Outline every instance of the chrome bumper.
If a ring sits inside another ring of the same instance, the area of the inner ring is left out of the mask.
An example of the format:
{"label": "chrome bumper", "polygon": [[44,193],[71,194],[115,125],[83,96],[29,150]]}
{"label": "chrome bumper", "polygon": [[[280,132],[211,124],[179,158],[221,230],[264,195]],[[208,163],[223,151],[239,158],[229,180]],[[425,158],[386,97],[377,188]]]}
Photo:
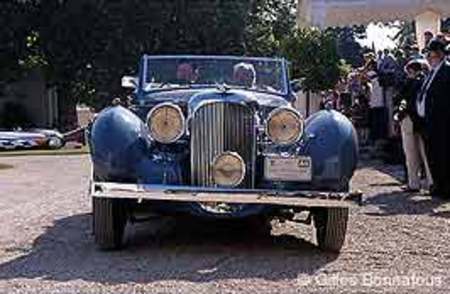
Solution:
{"label": "chrome bumper", "polygon": [[181,186],[147,185],[127,184],[123,184],[100,182],[91,182],[91,196],[99,198],[124,199],[135,200],[139,202],[146,201],[198,202],[209,203],[248,204],[270,205],[304,207],[349,207],[362,205],[362,194],[358,192],[350,193],[338,193],[314,191],[286,191],[264,190],[226,189],[212,189],[195,187]]}

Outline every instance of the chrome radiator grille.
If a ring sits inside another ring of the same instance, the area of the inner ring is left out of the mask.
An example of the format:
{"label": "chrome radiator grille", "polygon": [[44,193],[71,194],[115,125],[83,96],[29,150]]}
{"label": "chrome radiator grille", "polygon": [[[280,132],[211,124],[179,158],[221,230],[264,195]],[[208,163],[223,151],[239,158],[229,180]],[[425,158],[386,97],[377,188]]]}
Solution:
{"label": "chrome radiator grille", "polygon": [[214,186],[212,175],[212,163],[215,157],[226,151],[237,152],[244,160],[246,164],[246,175],[243,182],[239,187],[244,188],[254,188],[254,172],[256,145],[255,122],[253,111],[247,106],[235,103],[219,102],[213,102],[200,106],[193,115],[191,122],[191,179],[193,185],[198,186]]}

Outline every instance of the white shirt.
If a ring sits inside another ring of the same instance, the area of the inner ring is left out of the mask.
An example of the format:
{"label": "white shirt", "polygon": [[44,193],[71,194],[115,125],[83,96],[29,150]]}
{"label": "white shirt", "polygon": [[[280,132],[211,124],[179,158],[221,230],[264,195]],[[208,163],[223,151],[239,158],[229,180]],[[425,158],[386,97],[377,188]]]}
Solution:
{"label": "white shirt", "polygon": [[[417,112],[420,117],[424,118],[426,113],[426,101],[428,97],[428,92],[437,74],[445,61],[444,59],[435,69],[434,68],[426,80],[425,78],[424,85],[422,86],[426,87],[425,89],[421,89],[421,91],[418,96],[416,102],[417,108]],[[423,97],[419,96],[422,95]]]}

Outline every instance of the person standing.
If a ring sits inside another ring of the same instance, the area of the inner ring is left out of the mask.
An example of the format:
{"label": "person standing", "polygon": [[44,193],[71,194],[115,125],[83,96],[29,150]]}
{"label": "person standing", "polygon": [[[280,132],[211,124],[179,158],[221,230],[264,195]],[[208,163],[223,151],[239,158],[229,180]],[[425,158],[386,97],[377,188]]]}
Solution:
{"label": "person standing", "polygon": [[385,138],[386,128],[386,111],[383,94],[383,90],[380,83],[377,73],[374,71],[370,71],[368,74],[367,89],[367,94],[369,102],[370,131],[370,138],[373,145],[379,140]]}
{"label": "person standing", "polygon": [[424,130],[424,122],[417,114],[416,100],[425,76],[424,67],[429,65],[422,60],[411,60],[405,67],[405,71],[407,75],[407,79],[399,95],[400,101],[397,113],[396,112],[394,120],[400,123],[402,142],[405,157],[407,173],[408,177],[407,186],[404,190],[408,192],[418,192],[421,187],[420,173],[422,165],[424,166],[426,178],[426,189],[430,189],[433,184],[433,181],[428,162],[423,138]]}
{"label": "person standing", "polygon": [[380,65],[379,70],[382,74],[389,75],[389,74],[393,75],[396,71],[398,69],[398,65],[397,61],[395,57],[390,51],[389,49],[385,49],[384,52],[383,58]]}
{"label": "person standing", "polygon": [[425,54],[428,53],[428,47],[431,41],[433,40],[434,36],[433,32],[429,30],[428,30],[424,32],[424,44],[425,46],[421,53]]}
{"label": "person standing", "polygon": [[410,48],[410,54],[408,62],[409,61],[419,59],[425,59],[424,55],[420,53],[420,50],[417,44],[413,44]]}
{"label": "person standing", "polygon": [[385,138],[386,137],[390,139],[394,138],[396,134],[395,127],[393,120],[394,106],[393,100],[396,89],[398,79],[397,78],[397,73],[402,70],[396,59],[389,49],[384,49],[384,57],[380,67],[379,76],[379,82],[382,88],[382,95],[384,102],[385,111],[388,116],[384,118],[387,119],[386,125],[387,129],[385,130],[386,134]]}
{"label": "person standing", "polygon": [[417,101],[417,112],[419,116],[425,119],[427,136],[426,141],[428,157],[432,176],[434,181],[434,185],[430,192],[431,196],[450,197],[450,98],[450,63],[446,60],[445,43],[436,39],[431,41],[428,47],[428,53],[427,57],[432,69],[422,86]]}

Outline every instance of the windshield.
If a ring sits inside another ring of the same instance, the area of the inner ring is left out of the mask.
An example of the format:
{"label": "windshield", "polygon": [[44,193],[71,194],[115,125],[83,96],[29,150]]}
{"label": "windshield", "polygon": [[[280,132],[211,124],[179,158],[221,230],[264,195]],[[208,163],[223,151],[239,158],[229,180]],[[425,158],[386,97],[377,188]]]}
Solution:
{"label": "windshield", "polygon": [[284,95],[287,94],[287,88],[286,71],[284,61],[279,59],[234,57],[191,57],[182,56],[178,57],[146,57],[144,60],[144,77],[143,85],[144,91],[150,91],[158,89],[179,88],[181,87],[212,86],[224,85],[231,88],[241,88]]}

